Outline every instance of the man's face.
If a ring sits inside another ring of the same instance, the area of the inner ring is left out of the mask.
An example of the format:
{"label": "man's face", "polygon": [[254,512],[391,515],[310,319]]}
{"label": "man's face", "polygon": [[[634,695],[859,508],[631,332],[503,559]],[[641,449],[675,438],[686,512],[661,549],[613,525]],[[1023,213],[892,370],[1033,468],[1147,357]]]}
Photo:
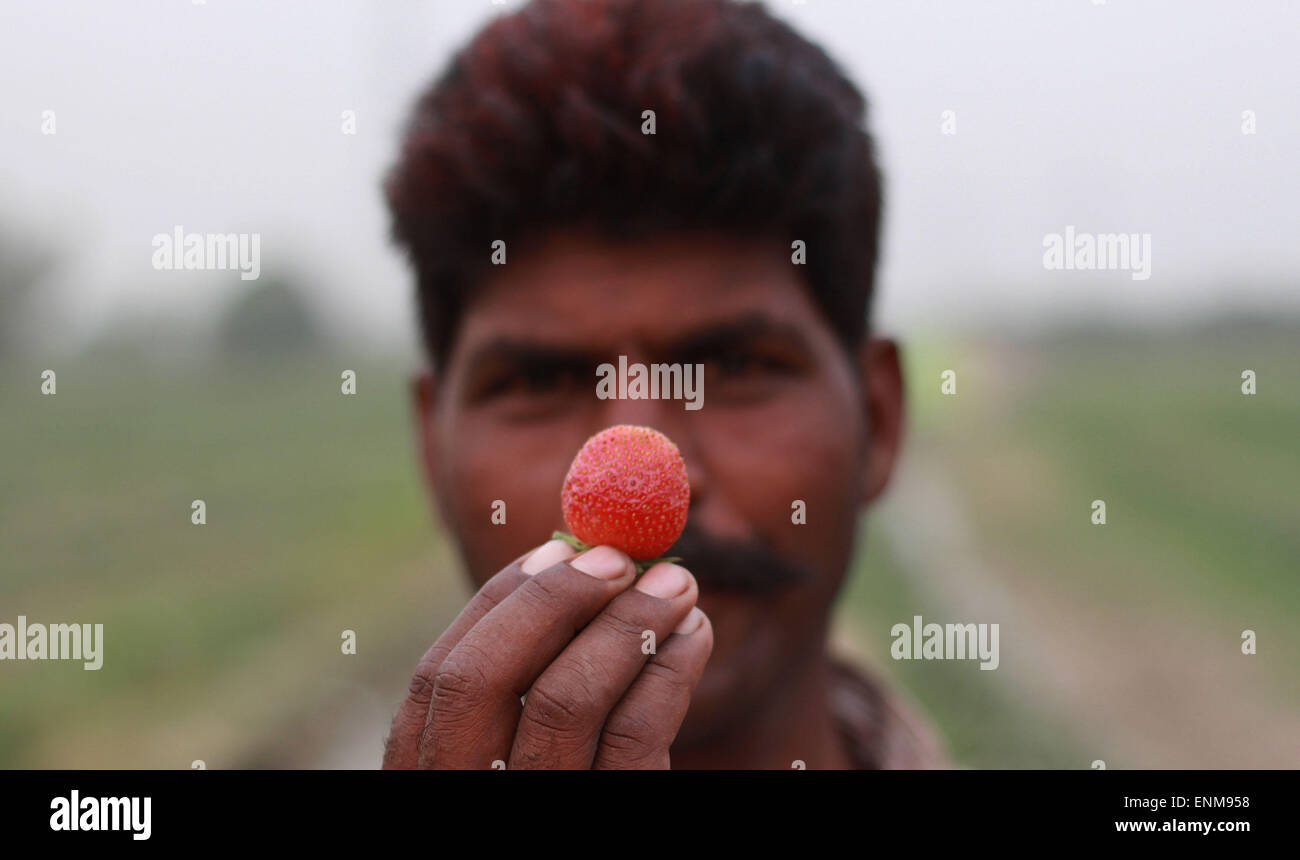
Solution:
{"label": "man's face", "polygon": [[[613,424],[656,427],[679,446],[692,486],[687,532],[668,554],[681,556],[700,584],[699,605],[712,620],[716,643],[678,742],[697,741],[726,726],[823,650],[829,609],[852,555],[858,509],[883,487],[894,457],[902,408],[897,357],[888,341],[869,342],[852,358],[842,349],[781,244],[692,235],[616,244],[576,232],[558,232],[524,249],[511,248],[508,264],[495,268],[466,310],[444,370],[435,380],[423,376],[416,389],[425,470],[439,508],[477,588],[517,557],[565,527],[560,508],[560,489],[572,458],[589,436]],[[687,411],[684,400],[598,399],[597,365],[627,363],[703,364],[702,408]],[[493,524],[494,502],[505,502],[505,524]],[[803,502],[806,522],[795,523],[795,502]]]}

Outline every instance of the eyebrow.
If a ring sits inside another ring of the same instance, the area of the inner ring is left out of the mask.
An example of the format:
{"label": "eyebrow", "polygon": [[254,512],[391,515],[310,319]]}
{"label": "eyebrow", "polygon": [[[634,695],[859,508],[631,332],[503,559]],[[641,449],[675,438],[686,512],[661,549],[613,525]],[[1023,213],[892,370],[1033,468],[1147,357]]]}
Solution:
{"label": "eyebrow", "polygon": [[[704,324],[693,330],[668,340],[654,352],[689,358],[719,354],[749,342],[766,338],[780,340],[804,352],[811,352],[809,341],[801,330],[788,322],[777,320],[763,312],[750,312],[736,318]],[[465,364],[471,373],[490,362],[526,367],[540,365],[592,368],[610,358],[608,350],[573,347],[517,336],[503,336],[489,340],[473,351]]]}
{"label": "eyebrow", "polygon": [[751,312],[736,318],[705,325],[670,342],[669,350],[672,354],[690,357],[723,353],[740,345],[762,339],[773,339],[782,341],[806,353],[811,351],[811,346],[805,334],[796,326],[785,321],[777,320],[763,312]]}
{"label": "eyebrow", "polygon": [[534,340],[515,337],[501,337],[490,340],[475,350],[466,363],[470,373],[489,364],[504,364],[524,367],[542,365],[581,366],[593,366],[601,360],[601,353],[587,349],[567,347]]}

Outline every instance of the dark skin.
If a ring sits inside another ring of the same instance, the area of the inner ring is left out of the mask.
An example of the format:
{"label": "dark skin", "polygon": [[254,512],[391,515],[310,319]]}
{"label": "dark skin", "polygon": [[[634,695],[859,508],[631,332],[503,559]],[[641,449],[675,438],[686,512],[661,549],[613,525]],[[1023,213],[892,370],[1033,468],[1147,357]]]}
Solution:
{"label": "dark skin", "polygon": [[[886,487],[899,447],[904,411],[898,349],[888,340],[869,338],[851,355],[841,346],[781,243],[698,233],[617,244],[577,230],[554,232],[512,252],[507,265],[494,269],[463,316],[445,368],[437,377],[423,372],[413,386],[422,464],[433,498],[479,592],[422,659],[390,734],[385,767],[567,767],[789,768],[796,759],[815,769],[851,766],[829,712],[826,643],[830,610],[854,551],[858,516]],[[771,593],[710,586],[709,571],[688,572],[693,559],[654,567],[637,583],[630,560],[611,548],[599,549],[616,573],[599,579],[574,567],[574,550],[558,542],[538,545],[563,524],[558,495],[570,461],[587,437],[615,423],[654,426],[679,445],[691,483],[689,525],[705,543],[763,552],[808,573]],[[596,366],[623,355],[631,362],[704,364],[703,409],[686,411],[681,400],[600,400],[595,396]],[[655,630],[657,654],[642,654],[642,630]],[[507,502],[507,524],[492,523],[493,501]],[[792,524],[793,501],[806,503],[806,524]],[[534,573],[522,570],[535,550]]]}

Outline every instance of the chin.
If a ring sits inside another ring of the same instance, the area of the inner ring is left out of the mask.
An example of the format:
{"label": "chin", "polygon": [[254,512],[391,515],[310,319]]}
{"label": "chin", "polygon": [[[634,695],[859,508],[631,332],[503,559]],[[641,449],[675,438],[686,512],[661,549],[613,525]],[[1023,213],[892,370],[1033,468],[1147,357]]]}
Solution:
{"label": "chin", "polygon": [[680,728],[674,743],[675,747],[692,747],[706,742],[724,732],[734,721],[729,719],[724,706],[727,691],[724,684],[713,682],[714,675],[707,668],[705,674],[693,694],[688,712]]}
{"label": "chin", "polygon": [[741,716],[747,709],[747,702],[743,692],[746,685],[742,673],[726,657],[715,652],[692,696],[688,712],[678,733],[675,745],[690,746],[701,744],[735,729],[741,721]]}

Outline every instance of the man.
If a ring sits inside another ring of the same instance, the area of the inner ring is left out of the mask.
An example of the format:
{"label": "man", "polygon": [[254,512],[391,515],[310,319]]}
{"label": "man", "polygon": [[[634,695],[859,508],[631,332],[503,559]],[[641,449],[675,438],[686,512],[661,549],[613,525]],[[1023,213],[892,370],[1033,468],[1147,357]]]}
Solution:
{"label": "man", "polygon": [[[827,655],[828,616],[853,554],[858,514],[887,484],[901,439],[902,384],[896,347],[870,335],[869,316],[881,203],[862,97],[825,54],[757,6],[720,0],[537,0],[479,32],[417,103],[386,189],[396,237],[414,268],[429,368],[413,386],[422,463],[434,500],[479,592],[421,660],[388,739],[385,767],[484,768],[841,768],[931,767],[943,764],[931,735],[879,682]],[[545,537],[564,527],[558,496],[568,465],[587,437],[615,423],[655,427],[680,446],[692,487],[687,530],[669,552],[683,564],[658,563],[637,580],[631,560],[610,546],[583,552]],[[639,362],[703,367],[702,407],[687,409],[681,399],[598,398],[597,366]],[[655,653],[642,653],[645,630],[654,630]]]}

